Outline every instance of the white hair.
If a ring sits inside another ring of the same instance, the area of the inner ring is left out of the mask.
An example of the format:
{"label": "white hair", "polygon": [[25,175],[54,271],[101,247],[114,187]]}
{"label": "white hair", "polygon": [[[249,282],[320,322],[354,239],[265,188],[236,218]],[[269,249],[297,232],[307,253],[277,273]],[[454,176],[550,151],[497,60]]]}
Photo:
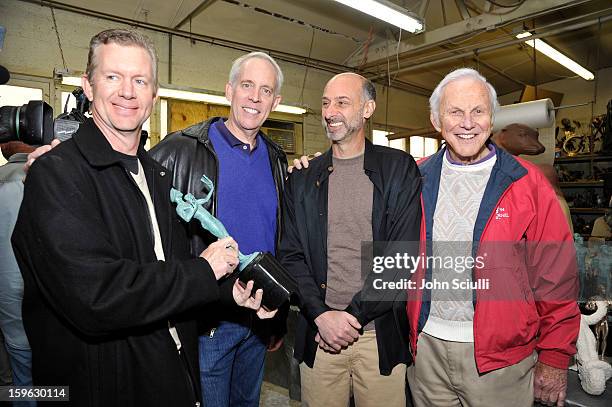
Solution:
{"label": "white hair", "polygon": [[234,87],[237,81],[241,70],[244,63],[251,59],[256,58],[262,59],[268,61],[273,67],[275,71],[276,75],[276,81],[274,91],[275,96],[279,95],[281,90],[284,78],[283,74],[281,69],[277,63],[272,57],[265,53],[261,52],[251,52],[251,53],[243,55],[234,61],[230,70],[229,77],[229,83]]}
{"label": "white hair", "polygon": [[462,79],[468,78],[480,81],[484,84],[488,92],[492,122],[496,111],[499,107],[496,90],[494,88],[479,72],[471,68],[460,68],[449,73],[441,80],[432,93],[429,99],[430,111],[436,126],[440,127],[440,105],[444,88],[450,83]]}

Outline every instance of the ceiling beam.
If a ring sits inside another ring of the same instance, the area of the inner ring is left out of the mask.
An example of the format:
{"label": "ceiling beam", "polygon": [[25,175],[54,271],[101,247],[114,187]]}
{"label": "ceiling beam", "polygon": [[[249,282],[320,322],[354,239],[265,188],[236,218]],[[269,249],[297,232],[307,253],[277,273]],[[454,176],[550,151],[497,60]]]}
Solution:
{"label": "ceiling beam", "polygon": [[217,1],[218,0],[204,0],[197,6],[175,26],[172,28],[176,29],[180,28],[182,26],[190,20],[200,14],[207,8]]}
{"label": "ceiling beam", "polygon": [[502,71],[498,68],[478,58],[473,58],[474,62],[483,66],[494,72],[498,75],[522,87],[524,87],[526,84],[520,81],[508,74]]}
{"label": "ceiling beam", "polygon": [[[363,71],[365,76],[372,80],[390,75],[412,71],[431,67],[462,58],[470,58],[474,56],[500,49],[517,44],[525,43],[526,39],[514,39],[502,41],[492,45],[483,46],[478,44],[465,48],[464,52],[451,51],[451,55],[444,57],[439,56],[418,58],[412,59],[409,64],[388,70],[388,72],[380,73],[371,70],[367,71]],[[612,14],[608,14],[594,19],[570,25],[565,25],[561,28],[535,33],[529,38],[532,39],[542,38],[580,29],[612,20]]]}
{"label": "ceiling beam", "polygon": [[[491,31],[506,25],[515,23],[587,2],[592,0],[540,0],[536,1],[526,1],[518,8],[507,14],[481,14],[456,23],[450,24],[430,31],[426,30],[422,33],[406,38],[400,45],[398,52],[401,53],[420,51],[434,47],[478,32]],[[363,68],[367,68],[386,61],[387,55],[396,53],[395,44],[391,50],[387,41],[381,41],[370,45],[367,58],[370,62]],[[354,55],[346,64],[355,67],[359,66],[362,58]]]}
{"label": "ceiling beam", "polygon": [[464,1],[465,0],[455,0],[455,2],[462,18],[464,20],[471,18],[471,16],[468,10]]}
{"label": "ceiling beam", "polygon": [[430,0],[421,0],[421,3],[417,15],[423,19],[424,19],[425,16],[429,5]]}
{"label": "ceiling beam", "polygon": [[[265,52],[277,60],[308,67],[333,74],[356,71],[352,67],[321,60],[306,57],[277,50],[200,34],[123,17],[51,0],[19,0],[25,3],[29,3],[83,15],[132,26],[191,40],[245,52],[258,51]],[[408,92],[413,94],[429,96],[432,91],[404,81],[392,80],[390,87]],[[373,81],[384,86],[390,86],[388,81],[384,76]]]}

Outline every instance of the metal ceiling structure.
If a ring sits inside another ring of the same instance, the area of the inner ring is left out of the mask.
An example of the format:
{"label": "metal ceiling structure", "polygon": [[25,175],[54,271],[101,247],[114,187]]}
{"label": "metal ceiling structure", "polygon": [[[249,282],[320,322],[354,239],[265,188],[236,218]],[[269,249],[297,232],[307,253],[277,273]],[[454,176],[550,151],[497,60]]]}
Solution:
{"label": "metal ceiling structure", "polygon": [[424,18],[426,27],[424,33],[412,35],[331,0],[178,0],[172,3],[165,0],[138,0],[134,2],[119,0],[100,0],[94,3],[84,0],[47,1],[43,0],[21,0],[41,5],[147,28],[169,34],[169,39],[181,37],[246,51],[263,50],[281,60],[333,73],[349,70],[360,72],[378,82],[416,94],[428,96],[433,86],[447,72],[457,66],[475,66],[482,71],[502,95],[521,89],[526,85],[537,85],[558,79],[575,76],[572,72],[546,57],[536,53],[514,35],[528,28],[535,38],[541,38],[592,71],[612,66],[612,6],[608,0],[391,0],[395,4]]}

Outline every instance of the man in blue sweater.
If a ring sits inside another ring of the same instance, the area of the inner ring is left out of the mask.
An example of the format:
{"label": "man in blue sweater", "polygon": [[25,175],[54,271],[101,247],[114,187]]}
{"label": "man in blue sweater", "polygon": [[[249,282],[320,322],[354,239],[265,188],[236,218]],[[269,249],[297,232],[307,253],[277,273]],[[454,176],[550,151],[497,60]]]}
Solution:
{"label": "man in blue sweater", "polygon": [[[233,63],[225,91],[231,105],[228,119],[216,117],[169,135],[150,151],[153,157],[174,172],[174,187],[185,193],[190,192],[200,199],[207,194],[200,180],[204,173],[215,183],[215,192],[207,207],[224,225],[244,253],[264,250],[275,254],[280,237],[280,208],[288,161],[282,149],[264,135],[260,129],[272,110],[279,104],[283,75],[277,63],[265,53],[253,52],[239,58]],[[253,313],[228,304],[220,313],[218,305],[213,312],[205,312],[200,339],[200,369],[204,405],[217,407],[230,406],[258,406],[266,350],[277,350],[281,345],[285,329],[285,315],[278,315],[273,320],[261,321]],[[212,241],[213,237],[193,221],[187,227],[193,253],[198,253]],[[231,288],[231,279],[224,284]]]}

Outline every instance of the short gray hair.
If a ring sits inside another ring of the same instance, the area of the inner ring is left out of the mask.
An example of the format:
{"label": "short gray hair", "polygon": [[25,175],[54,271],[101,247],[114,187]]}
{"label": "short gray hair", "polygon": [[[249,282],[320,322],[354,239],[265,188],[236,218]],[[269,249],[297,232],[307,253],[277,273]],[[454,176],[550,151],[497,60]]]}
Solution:
{"label": "short gray hair", "polygon": [[479,72],[471,68],[460,68],[449,73],[441,80],[432,93],[429,99],[430,111],[432,115],[434,123],[439,127],[440,125],[440,105],[444,88],[450,83],[462,79],[468,78],[480,81],[484,84],[488,92],[490,106],[491,116],[493,120],[496,111],[499,107],[496,90],[494,88]]}
{"label": "short gray hair", "polygon": [[375,102],[376,100],[376,89],[372,81],[364,77],[363,78],[363,101],[364,103],[371,100]]}
{"label": "short gray hair", "polygon": [[153,43],[150,38],[136,31],[124,29],[110,29],[101,32],[93,36],[90,41],[86,73],[89,81],[93,82],[93,74],[98,63],[96,50],[100,45],[113,43],[124,46],[137,46],[142,48],[147,51],[151,59],[153,74],[153,83],[156,90],[158,87],[158,57]]}
{"label": "short gray hair", "polygon": [[252,52],[235,59],[230,70],[229,77],[229,83],[234,87],[237,81],[243,65],[249,60],[254,58],[258,58],[267,61],[272,65],[275,70],[276,74],[276,82],[274,88],[274,94],[275,96],[279,95],[281,90],[284,78],[281,68],[273,58],[267,54],[262,52]]}

